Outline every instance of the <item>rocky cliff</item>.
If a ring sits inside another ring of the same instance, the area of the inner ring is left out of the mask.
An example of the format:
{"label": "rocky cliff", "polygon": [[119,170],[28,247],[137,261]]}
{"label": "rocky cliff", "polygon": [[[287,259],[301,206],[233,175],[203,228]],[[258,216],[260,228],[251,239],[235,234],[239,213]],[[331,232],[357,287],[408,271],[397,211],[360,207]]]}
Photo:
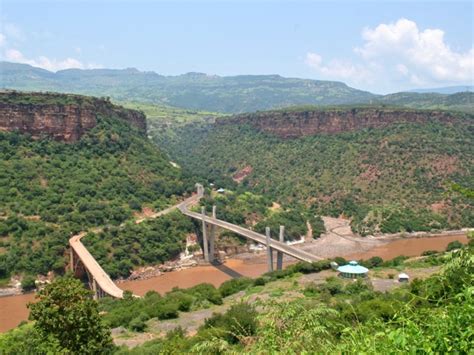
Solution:
{"label": "rocky cliff", "polygon": [[109,100],[83,96],[47,93],[0,92],[0,131],[17,131],[30,134],[35,139],[45,136],[51,137],[56,140],[68,142],[75,142],[86,132],[96,126],[99,117],[112,117],[123,120],[136,127],[144,134],[146,133],[146,118],[143,113],[114,105]]}
{"label": "rocky cliff", "polygon": [[382,128],[391,124],[403,122],[423,123],[435,120],[449,123],[456,122],[456,117],[449,113],[441,111],[412,110],[400,108],[367,107],[359,108],[317,109],[298,109],[259,112],[250,114],[241,114],[231,118],[217,120],[217,124],[249,124],[259,130],[273,134],[283,138],[294,138],[322,133],[331,134],[368,128]]}

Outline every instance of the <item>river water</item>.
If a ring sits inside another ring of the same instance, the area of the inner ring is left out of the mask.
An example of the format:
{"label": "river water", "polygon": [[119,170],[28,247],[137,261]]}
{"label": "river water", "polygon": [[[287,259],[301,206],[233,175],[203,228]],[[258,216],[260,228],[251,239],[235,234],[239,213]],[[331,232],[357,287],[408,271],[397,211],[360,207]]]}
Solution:
{"label": "river water", "polygon": [[[143,295],[151,289],[163,293],[169,291],[174,287],[186,288],[205,282],[218,286],[225,281],[233,277],[243,276],[256,277],[266,272],[267,266],[264,259],[260,258],[251,262],[238,259],[231,259],[226,261],[225,265],[217,266],[200,266],[188,269],[164,273],[163,275],[145,280],[128,281],[117,284],[120,288],[131,291],[136,294]],[[375,256],[379,256],[386,260],[402,255],[409,256],[417,256],[427,250],[443,251],[449,243],[455,240],[467,243],[467,237],[461,235],[435,237],[411,238],[395,240],[362,253],[344,256],[348,259],[365,259]],[[0,332],[6,331],[17,326],[20,322],[28,319],[28,310],[26,305],[34,300],[34,293],[16,296],[0,297]]]}

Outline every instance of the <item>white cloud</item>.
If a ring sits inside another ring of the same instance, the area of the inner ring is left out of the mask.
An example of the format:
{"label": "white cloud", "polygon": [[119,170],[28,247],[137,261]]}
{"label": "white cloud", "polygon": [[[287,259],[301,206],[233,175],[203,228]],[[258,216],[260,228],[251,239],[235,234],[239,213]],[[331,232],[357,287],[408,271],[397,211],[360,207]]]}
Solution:
{"label": "white cloud", "polygon": [[444,33],[441,29],[430,29],[420,30],[414,21],[402,18],[394,23],[378,25],[374,28],[367,28],[362,31],[363,46],[353,49],[356,56],[354,61],[331,60],[327,65],[322,65],[324,58],[314,53],[307,53],[306,64],[321,74],[329,77],[344,78],[351,82],[364,82],[368,84],[376,78],[381,78],[395,82],[400,86],[416,86],[443,85],[470,82],[474,81],[474,48],[463,52],[454,50],[445,42]]}
{"label": "white cloud", "polygon": [[[12,24],[7,24],[4,28],[5,32],[0,34],[0,59],[20,63],[26,64],[52,71],[56,71],[75,68],[80,69],[88,69],[101,68],[102,66],[92,63],[88,63],[86,64],[75,58],[69,57],[62,59],[51,58],[43,55],[39,56],[36,58],[28,58],[19,50],[11,46],[11,41],[6,40],[12,38],[15,40],[25,39],[21,31],[18,27]],[[81,47],[75,47],[74,49],[76,53],[81,54]]]}
{"label": "white cloud", "polygon": [[63,60],[51,59],[45,56],[41,56],[36,59],[29,59],[24,56],[19,50],[13,49],[7,49],[5,52],[5,59],[9,61],[26,64],[45,69],[51,71],[55,71],[74,68],[81,69],[88,69],[100,67],[96,65],[92,64],[85,65],[77,59],[71,58],[67,58]]}
{"label": "white cloud", "polygon": [[352,62],[335,59],[332,60],[327,63],[324,63],[321,55],[309,51],[306,55],[305,63],[310,67],[326,77],[339,80],[349,80],[354,83],[369,83],[373,82],[372,74],[365,66],[353,64]]}

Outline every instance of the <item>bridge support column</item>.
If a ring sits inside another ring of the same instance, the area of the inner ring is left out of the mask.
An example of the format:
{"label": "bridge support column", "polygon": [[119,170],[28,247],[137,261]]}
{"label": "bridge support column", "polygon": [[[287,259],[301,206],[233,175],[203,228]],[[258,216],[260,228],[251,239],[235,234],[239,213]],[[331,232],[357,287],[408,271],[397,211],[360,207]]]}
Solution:
{"label": "bridge support column", "polygon": [[201,213],[203,217],[202,220],[202,226],[203,240],[203,244],[204,260],[208,262],[209,262],[209,251],[208,246],[207,231],[207,227],[205,222],[204,217],[206,214],[205,207],[202,207],[201,209]]}
{"label": "bridge support column", "polygon": [[95,300],[99,299],[98,298],[98,291],[97,284],[95,278],[93,278],[92,281],[93,298]]}
{"label": "bridge support column", "polygon": [[[216,226],[212,224],[210,227],[209,249],[209,261],[212,262],[215,260],[215,242]],[[215,204],[212,208],[212,218],[215,219],[216,219],[216,208]]]}
{"label": "bridge support column", "polygon": [[[283,266],[283,254],[281,251],[277,251],[277,261],[276,266],[277,270],[282,270]],[[285,227],[284,226],[280,226],[279,237],[279,241],[282,243],[284,243],[284,231]]]}
{"label": "bridge support column", "polygon": [[72,247],[70,249],[70,270],[73,274],[75,272],[74,257],[74,251]]}
{"label": "bridge support column", "polygon": [[273,250],[270,245],[270,238],[271,240],[270,233],[270,228],[268,227],[267,226],[265,230],[266,234],[266,238],[267,256],[267,260],[268,270],[269,272],[273,271]]}

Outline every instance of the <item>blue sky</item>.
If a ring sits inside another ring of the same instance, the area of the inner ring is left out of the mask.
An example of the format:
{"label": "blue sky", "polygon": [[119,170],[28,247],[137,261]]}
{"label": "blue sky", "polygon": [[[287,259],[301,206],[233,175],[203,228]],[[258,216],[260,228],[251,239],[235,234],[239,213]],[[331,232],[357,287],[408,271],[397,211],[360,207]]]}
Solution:
{"label": "blue sky", "polygon": [[285,76],[342,81],[354,87],[382,93],[422,87],[473,84],[473,10],[471,2],[443,1],[434,2],[426,1],[332,1],[172,1],[45,1],[1,0],[0,54],[2,59],[30,64],[54,71],[70,67],[89,68],[99,67],[114,68],[136,67],[141,70],[152,70],[161,74],[174,75],[192,71],[223,75],[252,74],[279,74]]}

